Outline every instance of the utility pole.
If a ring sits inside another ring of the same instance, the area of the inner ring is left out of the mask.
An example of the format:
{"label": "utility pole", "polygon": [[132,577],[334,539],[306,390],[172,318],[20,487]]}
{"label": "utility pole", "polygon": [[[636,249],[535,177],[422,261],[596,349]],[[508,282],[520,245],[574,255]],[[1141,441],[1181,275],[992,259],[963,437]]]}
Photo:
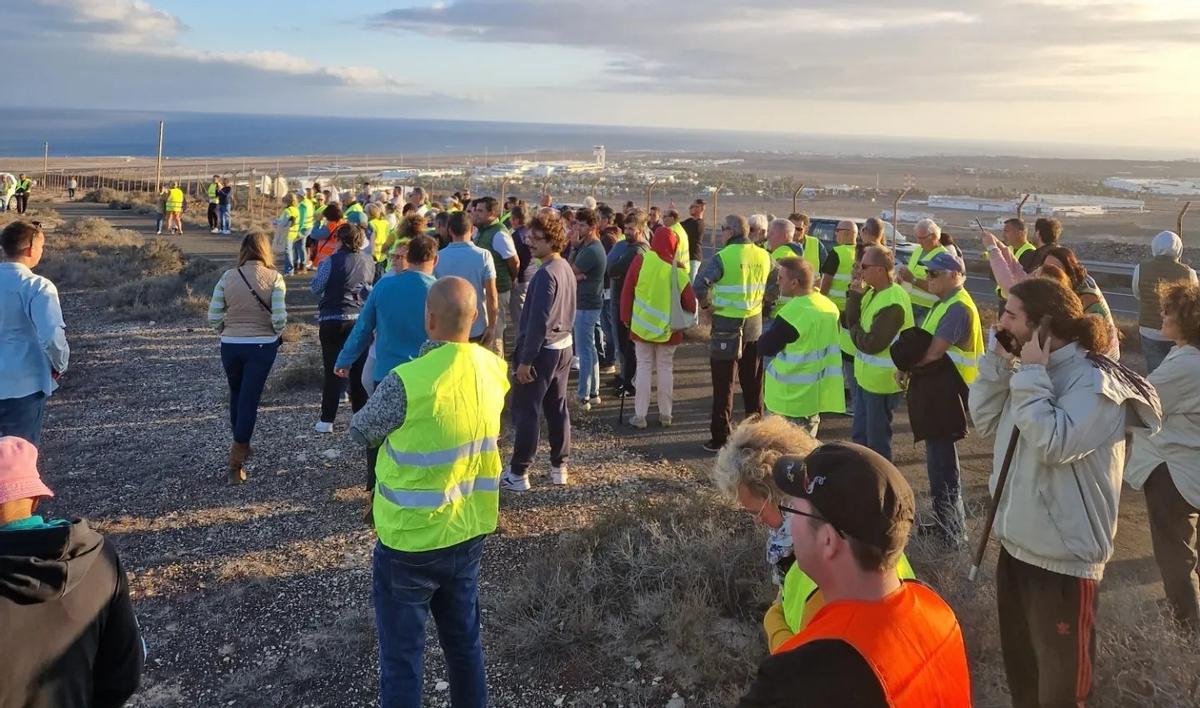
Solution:
{"label": "utility pole", "polygon": [[163,150],[164,121],[159,121],[158,130],[158,141],[156,171],[156,185],[155,190],[156,194],[160,192],[162,188],[161,181]]}
{"label": "utility pole", "polygon": [[42,184],[43,190],[48,182],[48,141],[44,141],[44,156],[43,175]]}

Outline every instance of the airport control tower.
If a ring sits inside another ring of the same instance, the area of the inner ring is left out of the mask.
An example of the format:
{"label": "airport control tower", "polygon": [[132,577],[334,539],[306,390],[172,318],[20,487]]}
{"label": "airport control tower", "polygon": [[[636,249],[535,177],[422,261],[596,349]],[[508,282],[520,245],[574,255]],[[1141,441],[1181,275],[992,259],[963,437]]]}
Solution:
{"label": "airport control tower", "polygon": [[600,168],[604,168],[606,159],[605,147],[602,145],[597,145],[593,147],[594,160]]}

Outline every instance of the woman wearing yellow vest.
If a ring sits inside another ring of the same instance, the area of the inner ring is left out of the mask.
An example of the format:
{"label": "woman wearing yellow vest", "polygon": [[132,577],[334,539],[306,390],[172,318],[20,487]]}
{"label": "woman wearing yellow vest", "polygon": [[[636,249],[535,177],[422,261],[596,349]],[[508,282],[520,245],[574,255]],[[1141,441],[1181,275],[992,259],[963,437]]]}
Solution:
{"label": "woman wearing yellow vest", "polygon": [[164,204],[164,211],[166,218],[166,227],[169,234],[174,233],[182,234],[182,215],[185,205],[185,196],[183,191],[179,186],[179,182],[172,182],[171,186],[168,190]]}
{"label": "woman wearing yellow vest", "polygon": [[388,254],[395,237],[393,228],[384,213],[383,207],[380,203],[372,202],[366,206],[366,212],[368,219],[368,239],[372,248],[372,256],[375,263],[376,273],[375,278],[376,282],[387,269]]}
{"label": "woman wearing yellow vest", "polygon": [[671,227],[661,226],[654,232],[651,242],[651,250],[635,255],[623,283],[620,302],[622,322],[628,327],[634,344],[637,366],[634,381],[634,414],[629,423],[636,428],[647,428],[652,371],[657,371],[659,424],[667,428],[672,424],[673,402],[673,359],[676,348],[682,341],[682,331],[674,330],[671,325],[674,293],[678,292],[679,306],[689,313],[696,313],[697,303],[690,283],[687,262],[678,260],[679,243],[676,232]]}

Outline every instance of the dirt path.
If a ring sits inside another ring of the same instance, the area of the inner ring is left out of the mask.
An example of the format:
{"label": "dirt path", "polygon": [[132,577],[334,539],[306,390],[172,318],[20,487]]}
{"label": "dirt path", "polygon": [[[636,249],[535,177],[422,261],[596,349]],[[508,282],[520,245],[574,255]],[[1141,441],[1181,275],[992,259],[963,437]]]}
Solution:
{"label": "dirt path", "polygon": [[[334,436],[317,436],[310,431],[320,403],[316,387],[267,395],[255,435],[250,484],[232,490],[221,485],[221,460],[228,443],[224,384],[214,336],[200,323],[110,326],[93,317],[86,293],[63,293],[73,352],[72,369],[61,392],[51,399],[44,437],[43,473],[58,493],[50,511],[92,518],[121,551],[150,651],[144,686],[133,705],[370,705],[377,690],[370,565],[373,534],[357,520],[367,495],[361,488],[363,462],[344,434],[349,408],[342,409]],[[639,495],[676,494],[703,481],[713,457],[699,447],[707,439],[710,386],[705,344],[682,345],[677,355],[675,428],[638,430],[615,425],[620,402],[613,398],[576,420],[573,484],[564,490],[538,485],[531,494],[502,501],[501,528],[485,547],[483,599],[512,584],[515,571],[531,556],[546,551],[560,532],[579,527],[611,505]],[[1116,554],[1102,590],[1161,595],[1141,495],[1125,491]],[[604,689],[562,685],[554,678],[489,657],[489,681],[496,706],[599,704]],[[960,447],[968,503],[983,504],[992,442],[973,436]],[[896,461],[921,495],[926,491],[923,447],[912,445],[905,411],[896,418]],[[92,204],[57,204],[64,219],[98,216],[150,236],[154,219]],[[189,254],[231,260],[237,240],[195,231],[173,239]],[[444,675],[436,642],[430,642],[426,669],[428,702],[437,706],[448,696],[437,688]],[[300,279],[289,281],[289,308],[293,322],[312,322],[312,299]],[[823,439],[848,438],[849,419],[831,416],[822,425]],[[671,696],[670,676],[646,692],[647,703],[661,705]],[[316,342],[285,344],[276,367],[282,367]],[[485,652],[491,631],[484,612]],[[544,450],[535,464],[547,464]]]}

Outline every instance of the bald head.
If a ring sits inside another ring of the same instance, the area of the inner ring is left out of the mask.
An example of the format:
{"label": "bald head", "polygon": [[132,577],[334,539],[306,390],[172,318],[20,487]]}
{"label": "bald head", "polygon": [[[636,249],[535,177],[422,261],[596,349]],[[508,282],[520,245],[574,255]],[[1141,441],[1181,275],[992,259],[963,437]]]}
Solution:
{"label": "bald head", "polygon": [[429,290],[426,302],[426,329],[430,340],[464,343],[468,341],[472,325],[477,315],[477,299],[474,287],[463,278],[452,276],[448,276],[438,280]]}
{"label": "bald head", "polygon": [[865,220],[862,232],[862,242],[865,244],[882,244],[885,229],[884,222],[880,219],[876,217],[872,217]]}
{"label": "bald head", "polygon": [[883,290],[892,284],[892,272],[894,265],[892,252],[887,248],[880,246],[868,246],[864,248],[860,265],[863,281],[876,290]]}
{"label": "bald head", "polygon": [[856,222],[845,220],[839,222],[836,227],[836,240],[838,244],[845,245],[852,245],[856,243],[858,232],[858,228]]}

